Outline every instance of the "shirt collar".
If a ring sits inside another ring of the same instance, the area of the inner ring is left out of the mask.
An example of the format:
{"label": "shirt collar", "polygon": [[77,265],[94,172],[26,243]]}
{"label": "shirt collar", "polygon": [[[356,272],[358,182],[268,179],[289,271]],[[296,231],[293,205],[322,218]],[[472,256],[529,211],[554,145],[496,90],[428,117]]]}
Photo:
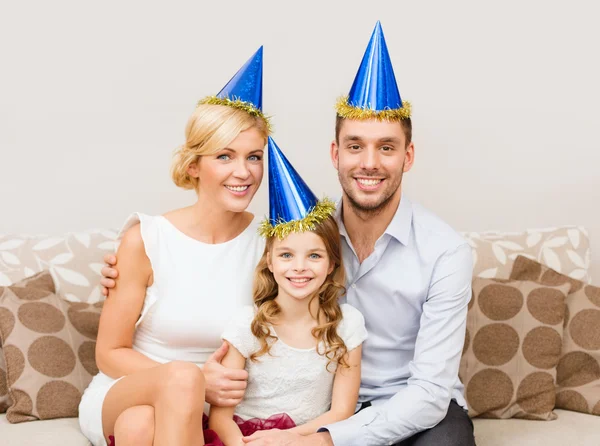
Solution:
{"label": "shirt collar", "polygon": [[398,208],[385,232],[395,238],[401,243],[406,246],[409,242],[410,232],[412,224],[412,204],[406,195],[402,194]]}
{"label": "shirt collar", "polygon": [[[409,244],[410,232],[412,224],[412,205],[409,199],[403,194],[402,194],[399,206],[390,223],[384,233],[388,234],[396,239],[405,246]],[[348,238],[348,234],[342,219],[342,198],[337,203],[334,217],[340,229],[340,234],[347,238]]]}

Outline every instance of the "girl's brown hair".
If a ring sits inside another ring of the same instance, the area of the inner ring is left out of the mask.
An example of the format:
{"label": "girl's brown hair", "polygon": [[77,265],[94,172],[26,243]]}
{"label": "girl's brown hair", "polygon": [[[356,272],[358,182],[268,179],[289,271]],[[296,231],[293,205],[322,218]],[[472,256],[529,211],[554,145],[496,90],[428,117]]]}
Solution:
{"label": "girl's brown hair", "polygon": [[[342,319],[342,313],[339,303],[339,299],[345,292],[345,273],[342,260],[340,235],[338,226],[333,217],[329,216],[312,231],[323,240],[330,262],[333,268],[318,292],[311,298],[310,303],[314,298],[319,298],[319,309],[317,315],[313,315],[321,323],[311,331],[313,335],[324,347],[324,351],[316,350],[328,359],[327,368],[332,363],[348,367],[345,357],[348,348],[336,331]],[[250,356],[251,360],[256,361],[258,357],[269,353],[271,345],[269,341],[276,339],[271,333],[269,327],[280,312],[280,308],[275,300],[278,294],[278,285],[268,267],[268,255],[272,250],[275,237],[267,238],[264,253],[256,269],[253,290],[253,297],[257,310],[251,325],[251,330],[254,336],[260,341],[261,349]]]}

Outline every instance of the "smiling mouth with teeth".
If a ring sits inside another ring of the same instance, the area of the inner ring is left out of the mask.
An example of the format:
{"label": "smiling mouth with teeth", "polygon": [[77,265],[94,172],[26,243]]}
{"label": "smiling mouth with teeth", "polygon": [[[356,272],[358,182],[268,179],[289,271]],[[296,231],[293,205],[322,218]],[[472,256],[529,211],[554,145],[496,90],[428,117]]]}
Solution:
{"label": "smiling mouth with teeth", "polygon": [[228,186],[226,185],[225,187],[232,191],[237,192],[242,192],[248,189],[250,187],[248,186]]}
{"label": "smiling mouth with teeth", "polygon": [[313,279],[309,278],[297,278],[299,279],[293,278],[286,278],[290,281],[296,283],[302,283],[307,282]]}
{"label": "smiling mouth with teeth", "polygon": [[359,178],[355,179],[362,185],[369,186],[374,186],[378,184],[384,180],[382,179],[366,179]]}

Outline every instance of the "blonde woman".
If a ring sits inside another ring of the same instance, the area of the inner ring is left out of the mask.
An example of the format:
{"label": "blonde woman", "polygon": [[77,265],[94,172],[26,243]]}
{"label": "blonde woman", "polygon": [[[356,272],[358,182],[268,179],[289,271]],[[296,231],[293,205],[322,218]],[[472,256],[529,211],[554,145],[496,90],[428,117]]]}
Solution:
{"label": "blonde woman", "polygon": [[[105,303],[101,317],[96,350],[96,358],[99,371],[84,394],[79,408],[81,429],[94,446],[115,442],[118,446],[139,445],[204,445],[202,421],[205,402],[235,405],[243,396],[247,374],[241,370],[227,370],[217,364],[217,372],[207,370],[212,355],[221,344],[220,336],[231,309],[250,303],[253,272],[264,248],[264,242],[257,233],[254,216],[246,211],[263,178],[263,152],[269,132],[268,124],[260,112],[260,84],[254,89],[259,92],[258,99],[242,101],[228,99],[236,95],[235,76],[220,94],[202,102],[188,121],[185,143],[176,154],[172,169],[173,180],[179,187],[197,190],[197,200],[193,205],[158,216],[134,214],[125,224],[121,243],[117,252],[119,276]],[[252,79],[262,81],[262,48],[237,74],[238,81],[252,70]],[[225,355],[222,348],[216,355]]]}

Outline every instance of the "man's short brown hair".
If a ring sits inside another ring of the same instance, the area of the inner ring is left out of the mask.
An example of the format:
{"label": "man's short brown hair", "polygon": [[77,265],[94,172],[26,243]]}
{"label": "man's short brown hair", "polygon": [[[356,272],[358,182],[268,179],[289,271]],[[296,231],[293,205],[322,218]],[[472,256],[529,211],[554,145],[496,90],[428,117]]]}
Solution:
{"label": "man's short brown hair", "polygon": [[[406,118],[398,121],[402,128],[406,138],[406,147],[412,140],[412,125],[411,118]],[[339,135],[343,121],[346,119],[336,114],[335,136],[335,140],[338,145],[339,143]]]}

